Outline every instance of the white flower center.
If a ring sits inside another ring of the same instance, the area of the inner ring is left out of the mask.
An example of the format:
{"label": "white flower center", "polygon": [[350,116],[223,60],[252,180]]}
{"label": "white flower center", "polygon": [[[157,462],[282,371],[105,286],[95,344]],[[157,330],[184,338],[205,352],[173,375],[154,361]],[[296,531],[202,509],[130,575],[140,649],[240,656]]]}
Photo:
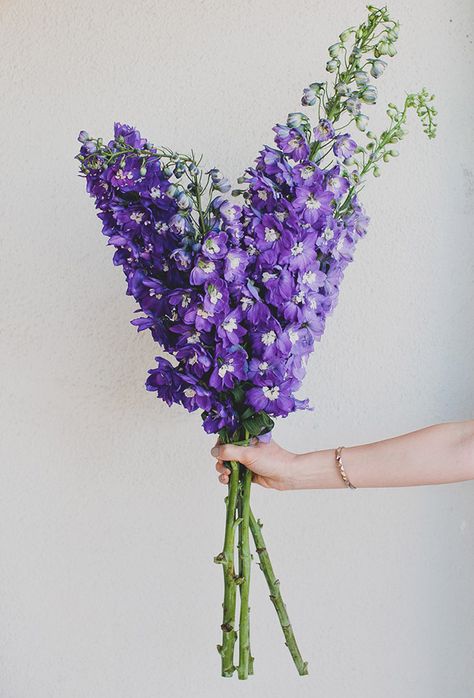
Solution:
{"label": "white flower center", "polygon": [[292,301],[296,304],[303,304],[305,300],[305,294],[303,290],[300,290],[294,297],[293,295]]}
{"label": "white flower center", "polygon": [[155,228],[156,230],[159,234],[163,234],[167,232],[169,227],[166,223],[160,222],[159,222],[155,224]]}
{"label": "white flower center", "polygon": [[218,245],[216,240],[210,239],[209,239],[205,241],[205,246],[208,251],[212,253],[217,254],[220,250],[219,245]]}
{"label": "white flower center", "polygon": [[150,193],[151,198],[155,199],[160,197],[161,196],[161,192],[159,187],[154,186],[154,187],[151,188]]}
{"label": "white flower center", "polygon": [[188,307],[190,305],[191,299],[190,295],[188,294],[184,294],[181,301],[181,306],[184,308]]}
{"label": "white flower center", "polygon": [[290,330],[289,333],[289,338],[292,345],[293,345],[297,342],[299,337],[298,332],[294,330]]}
{"label": "white flower center", "polygon": [[214,286],[212,286],[208,288],[210,302],[214,305],[215,305],[219,302],[218,301],[222,299],[223,295],[219,290],[219,289]]}
{"label": "white flower center", "polygon": [[304,245],[303,242],[300,242],[296,243],[292,246],[291,251],[292,256],[296,256],[302,253],[304,249]]}
{"label": "white flower center", "polygon": [[288,213],[285,211],[278,211],[280,212],[275,212],[275,216],[279,222],[284,222],[288,216]]}
{"label": "white flower center", "polygon": [[274,242],[280,238],[280,233],[276,230],[275,229],[266,227],[264,237],[265,237],[265,241],[270,242]]}
{"label": "white flower center", "polygon": [[279,396],[279,387],[277,386],[272,387],[264,386],[262,389],[262,391],[265,396],[268,400],[272,401],[276,400]]}
{"label": "white flower center", "polygon": [[263,334],[261,340],[262,338],[262,343],[266,346],[270,346],[275,343],[277,337],[275,331],[271,330],[270,331]]}
{"label": "white flower center", "polygon": [[201,261],[200,266],[203,272],[207,274],[208,274],[212,273],[215,269],[215,263],[212,261],[205,262]]}
{"label": "white flower center", "polygon": [[313,195],[311,194],[310,194],[307,199],[306,204],[307,208],[311,209],[312,210],[316,210],[320,209],[321,205],[321,203],[319,200],[315,199]]}
{"label": "white flower center", "polygon": [[330,240],[334,237],[334,232],[330,227],[326,227],[322,234],[322,236],[325,240],[329,241]]}
{"label": "white flower center", "polygon": [[218,372],[220,378],[224,378],[227,372],[232,373],[233,373],[235,369],[234,368],[232,358],[228,363],[224,363],[219,367]]}
{"label": "white flower center", "polygon": [[316,276],[314,271],[308,271],[303,274],[302,279],[302,283],[307,284],[307,285],[312,284],[315,280]]}
{"label": "white flower center", "polygon": [[120,168],[116,174],[114,178],[122,180],[129,179],[133,179],[133,175],[130,171],[126,173]]}
{"label": "white flower center", "polygon": [[251,298],[245,297],[241,299],[241,303],[243,310],[247,310],[248,308],[253,306],[254,302]]}
{"label": "white flower center", "polygon": [[269,365],[268,362],[264,361],[259,363],[258,367],[260,371],[264,371],[267,370]]}
{"label": "white flower center", "polygon": [[237,255],[233,255],[231,253],[228,257],[230,264],[231,269],[235,269],[239,267],[239,258]]}
{"label": "white flower center", "polygon": [[196,331],[187,338],[187,343],[190,344],[196,344],[200,342],[200,332],[198,331]]}
{"label": "white flower center", "polygon": [[238,325],[236,319],[232,317],[224,321],[222,325],[223,329],[227,332],[230,332],[236,330]]}
{"label": "white flower center", "polygon": [[197,354],[195,354],[188,360],[189,365],[193,366],[194,365],[198,362],[198,358]]}
{"label": "white flower center", "polygon": [[134,212],[130,215],[130,219],[140,224],[144,216],[144,213],[142,212]]}
{"label": "white flower center", "polygon": [[192,388],[188,387],[190,388],[187,388],[183,391],[185,396],[189,398],[191,398],[195,396],[196,395],[196,391]]}
{"label": "white flower center", "polygon": [[197,312],[197,316],[198,315],[204,319],[206,319],[211,316],[212,318],[212,314],[206,311],[201,307],[202,308],[198,308]]}
{"label": "white flower center", "polygon": [[276,274],[272,274],[271,272],[264,272],[262,275],[262,280],[265,284],[266,283],[271,279],[277,278]]}
{"label": "white flower center", "polygon": [[260,199],[264,201],[266,201],[268,197],[268,193],[264,190],[258,190],[257,194]]}
{"label": "white flower center", "polygon": [[291,148],[295,149],[299,147],[301,142],[301,138],[299,137],[294,137],[288,141]]}
{"label": "white flower center", "polygon": [[301,171],[301,178],[304,180],[308,179],[313,175],[314,169],[309,166],[305,166]]}

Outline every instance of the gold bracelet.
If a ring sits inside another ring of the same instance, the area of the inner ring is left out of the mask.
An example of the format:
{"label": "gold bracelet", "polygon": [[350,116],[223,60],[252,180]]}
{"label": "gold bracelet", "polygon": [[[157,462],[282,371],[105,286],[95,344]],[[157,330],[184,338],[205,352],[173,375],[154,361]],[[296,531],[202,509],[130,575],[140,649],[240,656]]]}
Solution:
{"label": "gold bracelet", "polygon": [[343,464],[341,458],[341,451],[345,447],[341,446],[335,449],[335,454],[336,462],[343,480],[346,486],[352,489],[357,489],[350,481],[345,472]]}

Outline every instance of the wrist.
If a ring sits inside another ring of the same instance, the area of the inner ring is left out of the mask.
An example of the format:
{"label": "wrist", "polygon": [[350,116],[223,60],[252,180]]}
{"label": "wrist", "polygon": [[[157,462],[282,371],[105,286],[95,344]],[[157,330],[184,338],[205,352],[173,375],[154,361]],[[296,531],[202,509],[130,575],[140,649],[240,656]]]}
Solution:
{"label": "wrist", "polygon": [[316,489],[337,488],[346,487],[336,466],[334,451],[332,448],[325,450],[317,451],[301,454],[295,454],[291,463],[285,483],[284,489],[290,490],[301,489]]}

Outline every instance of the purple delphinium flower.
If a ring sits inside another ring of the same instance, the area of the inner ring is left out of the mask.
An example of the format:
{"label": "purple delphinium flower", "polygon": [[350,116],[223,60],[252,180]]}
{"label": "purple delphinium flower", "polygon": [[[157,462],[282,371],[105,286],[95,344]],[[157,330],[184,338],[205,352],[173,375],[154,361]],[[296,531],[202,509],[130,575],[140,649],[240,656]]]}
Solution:
{"label": "purple delphinium flower", "polygon": [[295,160],[300,160],[306,157],[309,153],[309,146],[303,132],[298,129],[288,127],[284,125],[277,125],[272,129],[276,132],[275,141],[282,152],[290,156]]}
{"label": "purple delphinium flower", "polygon": [[313,224],[322,216],[330,213],[334,196],[332,192],[321,189],[317,187],[312,188],[304,187],[297,187],[296,194],[293,204],[295,209],[302,212],[304,221]]}
{"label": "purple delphinium flower", "polygon": [[248,391],[246,396],[250,405],[257,411],[266,411],[267,413],[275,416],[286,415],[295,410],[295,401],[292,394],[293,384],[293,380],[291,379],[275,384],[270,381],[264,385],[252,388]]}
{"label": "purple delphinium flower", "polygon": [[327,119],[320,119],[319,123],[313,130],[313,134],[316,141],[321,142],[325,142],[329,140],[334,137],[335,133],[334,128],[331,122]]}
{"label": "purple delphinium flower", "polygon": [[247,371],[247,354],[241,347],[227,349],[222,347],[217,349],[216,358],[213,371],[210,376],[209,381],[210,386],[220,391],[231,388],[240,380],[245,378]]}
{"label": "purple delphinium flower", "polygon": [[336,137],[333,147],[333,151],[336,156],[345,159],[350,158],[353,154],[357,146],[357,144],[350,136],[347,132],[346,134],[341,134]]}

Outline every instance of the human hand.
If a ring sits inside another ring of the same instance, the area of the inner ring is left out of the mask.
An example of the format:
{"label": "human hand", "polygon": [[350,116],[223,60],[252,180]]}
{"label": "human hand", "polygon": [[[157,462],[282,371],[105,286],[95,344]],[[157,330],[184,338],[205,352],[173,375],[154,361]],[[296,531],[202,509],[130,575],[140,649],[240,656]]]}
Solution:
{"label": "human hand", "polygon": [[220,474],[219,481],[223,484],[228,484],[230,471],[224,464],[224,461],[236,460],[252,471],[252,481],[264,487],[279,490],[291,489],[292,472],[297,456],[281,447],[273,440],[268,443],[264,443],[254,439],[249,446],[238,446],[231,444],[222,444],[218,442],[211,451],[211,455],[217,458],[216,469]]}

